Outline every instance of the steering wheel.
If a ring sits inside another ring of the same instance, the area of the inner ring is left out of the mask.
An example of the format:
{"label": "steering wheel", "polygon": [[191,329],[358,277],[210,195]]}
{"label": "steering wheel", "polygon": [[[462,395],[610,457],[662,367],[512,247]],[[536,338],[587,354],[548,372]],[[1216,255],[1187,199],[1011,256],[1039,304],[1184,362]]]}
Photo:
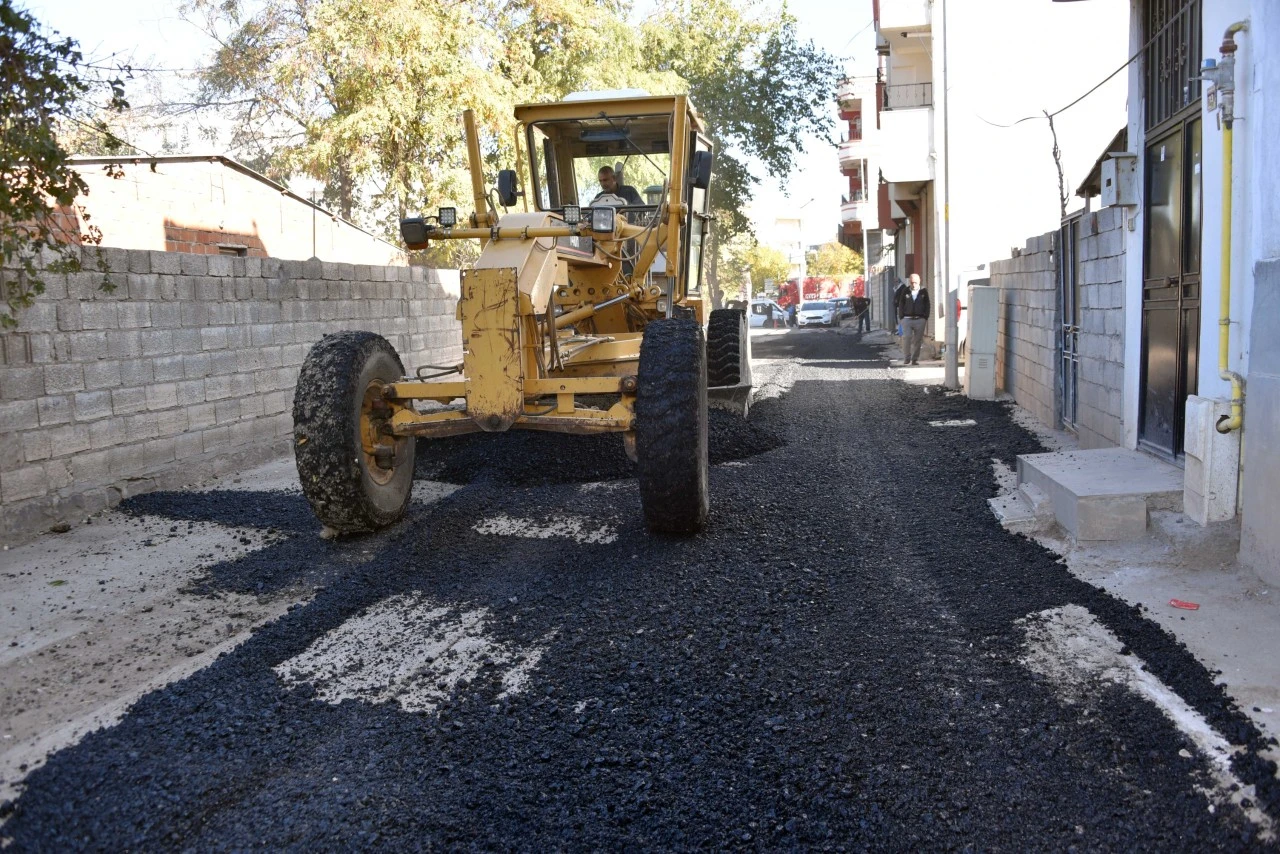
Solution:
{"label": "steering wheel", "polygon": [[594,198],[591,203],[592,206],[600,205],[617,207],[626,206],[630,203],[616,194],[602,193]]}

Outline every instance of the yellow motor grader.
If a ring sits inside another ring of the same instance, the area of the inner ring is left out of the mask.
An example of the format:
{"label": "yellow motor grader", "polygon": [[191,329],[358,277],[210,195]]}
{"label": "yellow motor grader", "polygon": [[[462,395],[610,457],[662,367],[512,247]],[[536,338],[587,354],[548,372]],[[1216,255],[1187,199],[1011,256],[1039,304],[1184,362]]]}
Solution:
{"label": "yellow motor grader", "polygon": [[331,334],[313,346],[301,369],[294,402],[295,453],[303,490],[319,520],[336,532],[370,531],[400,519],[410,496],[417,438],[524,429],[586,434],[618,432],[636,464],[644,517],[651,530],[691,534],[704,528],[708,514],[708,390],[744,411],[750,390],[749,338],[744,314],[737,310],[704,311],[699,287],[710,220],[709,193],[713,152],[701,119],[685,96],[593,97],[517,107],[517,165],[526,171],[523,191],[516,170],[500,170],[496,188],[486,187],[474,116],[467,110],[464,119],[475,211],[463,219],[451,208],[401,221],[401,234],[409,249],[425,249],[432,240],[479,240],[483,248],[472,268],[463,270],[457,316],[462,325],[463,359],[461,365],[419,367],[410,377],[389,342],[370,331]]}

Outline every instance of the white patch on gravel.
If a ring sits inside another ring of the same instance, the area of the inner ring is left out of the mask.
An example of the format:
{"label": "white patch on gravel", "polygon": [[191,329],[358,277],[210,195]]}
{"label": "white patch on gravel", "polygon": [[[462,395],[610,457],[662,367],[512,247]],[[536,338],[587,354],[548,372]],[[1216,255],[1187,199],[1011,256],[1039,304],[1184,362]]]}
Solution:
{"label": "white patch on gravel", "polygon": [[559,517],[544,523],[501,515],[475,523],[473,528],[477,533],[543,539],[555,537],[568,538],[580,543],[595,544],[607,544],[617,540],[616,530],[607,524],[592,528],[588,520],[577,517]]}
{"label": "white patch on gravel", "polygon": [[976,426],[976,421],[973,419],[950,419],[946,420],[936,420],[928,422],[930,426],[942,428],[949,427],[965,427]]}
{"label": "white patch on gravel", "polygon": [[[1263,839],[1274,839],[1275,828],[1271,818],[1256,806],[1254,786],[1247,786],[1231,771],[1230,762],[1237,750],[1179,696],[1145,668],[1144,661],[1135,655],[1122,653],[1123,645],[1115,635],[1084,607],[1073,604],[1036,613],[1018,621],[1026,630],[1025,655],[1020,661],[1031,670],[1051,680],[1064,701],[1073,704],[1086,702],[1099,683],[1115,683],[1152,702],[1194,743],[1207,760],[1215,785],[1211,798],[1234,803],[1259,829]],[[1246,807],[1243,803],[1247,798],[1253,805]]]}
{"label": "white patch on gravel", "polygon": [[411,489],[411,502],[418,504],[426,504],[441,500],[456,492],[461,486],[449,483],[427,480],[414,480]]}
{"label": "white patch on gravel", "polygon": [[418,592],[388,597],[322,636],[302,653],[276,666],[273,671],[288,686],[311,684],[319,698],[334,705],[350,698],[373,704],[396,702],[406,712],[433,712],[457,687],[473,680],[485,666],[503,667],[501,697],[522,692],[545,651],[544,645],[525,649],[496,641],[483,631],[491,613],[486,607],[468,611],[437,604]]}
{"label": "white patch on gravel", "polygon": [[597,491],[615,491],[631,485],[635,482],[631,480],[620,479],[616,480],[589,482],[585,483],[580,486],[580,492],[586,493]]}

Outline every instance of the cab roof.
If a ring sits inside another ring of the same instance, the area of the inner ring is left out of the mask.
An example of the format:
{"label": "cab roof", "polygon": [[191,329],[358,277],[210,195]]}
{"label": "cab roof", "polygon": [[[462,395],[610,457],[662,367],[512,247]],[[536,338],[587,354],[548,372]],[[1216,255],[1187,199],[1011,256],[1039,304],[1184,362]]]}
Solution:
{"label": "cab roof", "polygon": [[685,95],[668,95],[633,97],[610,97],[614,93],[600,92],[601,98],[588,98],[578,95],[582,100],[522,104],[515,107],[514,112],[516,119],[525,124],[543,121],[596,119],[603,114],[611,118],[622,118],[630,116],[672,114],[678,109],[687,109],[694,129],[705,133],[706,129],[701,117]]}

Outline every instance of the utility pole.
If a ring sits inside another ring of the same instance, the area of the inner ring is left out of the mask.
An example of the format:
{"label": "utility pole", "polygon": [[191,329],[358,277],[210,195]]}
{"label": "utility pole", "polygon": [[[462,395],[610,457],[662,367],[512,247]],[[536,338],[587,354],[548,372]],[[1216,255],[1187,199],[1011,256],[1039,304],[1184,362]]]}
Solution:
{"label": "utility pole", "polygon": [[944,215],[944,280],[943,297],[945,301],[945,354],[944,387],[953,390],[959,388],[958,371],[958,328],[957,295],[952,297],[950,222],[950,212],[949,115],[947,11],[947,0],[941,0],[942,12],[943,153],[944,183],[943,193]]}

